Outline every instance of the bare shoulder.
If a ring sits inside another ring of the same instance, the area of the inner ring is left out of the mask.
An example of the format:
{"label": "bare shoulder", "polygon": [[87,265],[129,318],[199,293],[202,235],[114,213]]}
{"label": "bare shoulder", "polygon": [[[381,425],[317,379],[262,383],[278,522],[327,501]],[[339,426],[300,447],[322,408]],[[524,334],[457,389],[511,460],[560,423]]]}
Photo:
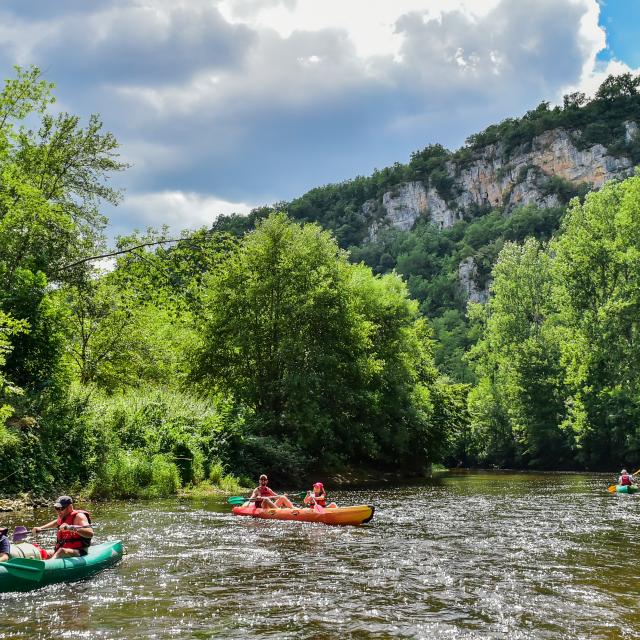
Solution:
{"label": "bare shoulder", "polygon": [[79,525],[88,526],[89,522],[85,514],[83,513],[77,513],[74,519],[74,523],[75,525]]}

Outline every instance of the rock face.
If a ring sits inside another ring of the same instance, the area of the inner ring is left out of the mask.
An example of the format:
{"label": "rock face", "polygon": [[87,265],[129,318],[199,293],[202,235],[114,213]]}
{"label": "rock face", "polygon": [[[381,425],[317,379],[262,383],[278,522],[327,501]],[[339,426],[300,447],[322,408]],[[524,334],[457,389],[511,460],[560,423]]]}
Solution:
{"label": "rock face", "polygon": [[624,121],[625,131],[625,142],[629,143],[634,141],[638,136],[639,128],[637,123],[633,121]]}
{"label": "rock face", "polygon": [[[608,180],[627,177],[634,172],[630,158],[609,156],[606,148],[598,143],[583,149],[579,144],[580,132],[559,128],[542,133],[529,143],[507,153],[501,143],[484,147],[463,163],[447,162],[446,170],[453,184],[446,200],[432,185],[417,181],[401,183],[382,195],[382,199],[366,201],[362,207],[362,214],[369,223],[369,240],[375,240],[382,230],[390,228],[406,231],[411,229],[420,218],[428,219],[442,229],[450,228],[468,212],[491,208],[502,208],[506,215],[516,207],[532,204],[545,208],[563,204],[559,195],[559,186],[577,187],[583,185],[598,189]],[[468,258],[459,265],[459,283],[470,301],[485,302],[489,292],[476,286],[477,270],[473,258]],[[636,121],[625,121],[625,142],[634,143],[640,134],[640,128]]]}
{"label": "rock face", "polygon": [[458,278],[461,288],[470,302],[485,303],[488,298],[488,287],[480,289],[477,284],[477,267],[473,257],[468,257],[459,264],[458,271]]}
{"label": "rock face", "polygon": [[[441,228],[449,228],[471,208],[504,207],[507,212],[518,206],[533,204],[543,207],[557,206],[561,202],[553,189],[552,178],[560,178],[575,187],[584,184],[597,189],[610,179],[625,177],[633,173],[632,164],[629,158],[610,156],[602,145],[597,144],[581,150],[576,143],[579,133],[557,128],[534,138],[531,143],[506,154],[501,145],[491,145],[484,148],[462,167],[450,161],[446,168],[453,181],[452,198],[447,202],[435,188],[417,181],[403,183],[383,194],[381,201],[369,200],[362,208],[362,213],[370,222],[370,238],[374,239],[381,229],[388,227],[409,231],[420,217],[428,218]],[[637,122],[624,122],[627,141],[632,141],[638,134]],[[378,212],[376,219],[372,219],[372,212]]]}
{"label": "rock face", "polygon": [[394,190],[384,193],[381,204],[374,200],[368,200],[362,207],[362,213],[371,220],[372,213],[381,212],[382,216],[378,219],[371,221],[369,228],[369,236],[373,241],[381,229],[389,227],[405,231],[409,231],[420,217],[428,218],[442,229],[450,227],[459,219],[457,214],[449,207],[445,201],[434,188],[426,188],[422,182],[414,181],[399,184]]}

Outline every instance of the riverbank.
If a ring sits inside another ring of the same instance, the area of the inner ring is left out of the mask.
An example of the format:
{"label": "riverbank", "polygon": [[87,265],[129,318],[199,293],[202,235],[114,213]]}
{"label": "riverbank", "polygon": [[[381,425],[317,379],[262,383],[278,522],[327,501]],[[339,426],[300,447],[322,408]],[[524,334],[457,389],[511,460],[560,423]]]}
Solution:
{"label": "riverbank", "polygon": [[21,512],[50,505],[53,501],[40,497],[36,497],[29,494],[20,494],[22,495],[5,498],[0,498],[0,513]]}
{"label": "riverbank", "polygon": [[[170,495],[146,496],[94,495],[92,491],[72,493],[78,502],[83,501],[101,502],[122,499],[130,500],[167,498],[173,496],[184,499],[225,498],[234,495],[244,495],[250,492],[254,486],[244,478],[240,479],[231,474],[225,474],[220,468],[212,470],[209,479],[196,484],[180,488]],[[435,473],[447,471],[445,467],[438,465],[433,465],[419,473],[408,473],[404,471],[381,471],[376,469],[351,467],[343,470],[315,474],[299,484],[310,487],[315,481],[320,480],[333,490],[370,486],[380,486],[402,484],[429,479]],[[23,493],[19,495],[0,498],[0,513],[22,512],[38,508],[50,506],[57,495],[45,497]]]}

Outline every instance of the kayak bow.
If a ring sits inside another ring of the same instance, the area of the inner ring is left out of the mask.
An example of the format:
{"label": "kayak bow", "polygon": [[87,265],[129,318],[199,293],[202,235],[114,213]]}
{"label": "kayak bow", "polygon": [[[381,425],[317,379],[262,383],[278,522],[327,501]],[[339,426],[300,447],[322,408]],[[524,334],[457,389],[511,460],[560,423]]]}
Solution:
{"label": "kayak bow", "polygon": [[25,591],[39,588],[48,584],[78,580],[91,576],[120,561],[123,554],[123,546],[121,541],[116,541],[95,545],[90,547],[86,556],[62,559],[58,558],[46,561],[26,559],[13,559],[0,564],[0,593],[14,591]]}

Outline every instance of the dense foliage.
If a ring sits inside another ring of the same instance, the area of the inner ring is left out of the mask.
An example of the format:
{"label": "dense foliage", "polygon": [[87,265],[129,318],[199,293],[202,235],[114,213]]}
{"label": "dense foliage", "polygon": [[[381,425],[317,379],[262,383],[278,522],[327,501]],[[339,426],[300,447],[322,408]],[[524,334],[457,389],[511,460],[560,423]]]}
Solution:
{"label": "dense foliage", "polygon": [[203,387],[237,400],[252,413],[247,429],[254,457],[266,468],[282,465],[289,458],[298,468],[307,461],[317,467],[349,463],[395,466],[401,464],[418,470],[435,457],[450,425],[434,418],[445,398],[433,360],[429,331],[399,276],[375,277],[367,267],[351,265],[330,234],[315,225],[298,226],[281,214],[273,214],[243,239],[211,273],[206,283],[200,345],[196,348],[193,376]]}
{"label": "dense foliage", "polygon": [[[441,380],[433,360],[431,331],[397,275],[375,276],[368,267],[352,265],[331,234],[312,224],[303,225],[269,209],[255,211],[248,219],[256,230],[244,234],[246,221],[231,217],[223,228],[183,233],[179,239],[168,239],[165,229],[118,239],[116,266],[101,272],[92,257],[104,253],[103,230],[106,220],[98,213],[101,200],[116,204],[120,195],[108,186],[108,175],[124,168],[117,155],[117,143],[94,115],[84,127],[76,116],[48,114],[52,86],[41,80],[38,69],[19,70],[0,96],[0,456],[4,491],[82,490],[96,497],[161,496],[208,481],[236,487],[228,472],[253,475],[261,471],[275,471],[281,480],[302,476],[310,470],[338,469],[353,464],[421,471],[450,447],[464,414],[464,395],[458,387]],[[40,121],[32,131],[22,123]]]}
{"label": "dense foliage", "polygon": [[[638,111],[638,81],[629,75],[606,80],[591,102],[577,94],[567,97],[562,108],[551,109],[545,103],[519,120],[508,120],[470,139],[467,147],[453,154],[437,144],[413,154],[410,161],[340,184],[320,187],[291,202],[254,210],[249,216],[223,216],[211,227],[169,239],[166,229],[118,238],[114,265],[102,271],[94,257],[105,253],[100,202],[118,203],[119,193],[109,186],[110,175],[126,167],[118,160],[118,144],[94,115],[84,126],[76,115],[49,113],[53,89],[35,68],[17,71],[0,96],[0,493],[28,490],[38,493],[81,491],[95,497],[162,496],[209,483],[237,490],[239,480],[265,470],[283,481],[351,466],[421,472],[432,462],[542,468],[602,467],[640,458],[638,343],[640,176],[584,197],[559,178],[547,182],[563,203],[578,194],[569,207],[469,211],[451,228],[442,230],[423,220],[412,231],[383,230],[369,239],[369,225],[384,215],[378,204],[383,194],[412,179],[436,188],[446,201],[455,197],[449,162],[463,163],[482,145],[500,142],[505,149],[526,146],[533,136],[556,125],[571,129],[578,145],[598,142],[636,158],[636,143],[624,139],[623,120]],[[487,304],[469,305],[461,284],[461,265],[470,267],[475,288],[491,291]]]}
{"label": "dense foliage", "polygon": [[640,175],[619,183],[609,183],[600,192],[589,194],[584,204],[574,201],[564,221],[561,234],[548,245],[540,245],[531,238],[523,245],[507,244],[501,252],[495,268],[490,302],[483,308],[475,308],[472,315],[482,326],[482,337],[469,354],[479,380],[469,397],[472,438],[467,453],[470,458],[486,463],[551,467],[584,465],[589,468],[618,467],[640,457],[640,378],[638,344],[640,292]]}

